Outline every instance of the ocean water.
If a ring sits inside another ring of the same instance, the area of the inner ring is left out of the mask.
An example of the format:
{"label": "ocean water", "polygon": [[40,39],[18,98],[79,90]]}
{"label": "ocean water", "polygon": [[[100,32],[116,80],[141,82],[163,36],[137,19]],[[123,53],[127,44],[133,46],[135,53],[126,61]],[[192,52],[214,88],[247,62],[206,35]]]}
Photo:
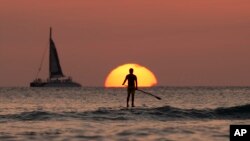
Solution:
{"label": "ocean water", "polygon": [[154,94],[162,98],[162,100],[158,100],[153,97],[137,91],[135,98],[135,108],[126,108],[126,89],[119,88],[115,89],[82,87],[83,88],[0,88],[0,140],[3,141],[32,141],[36,140],[43,141],[47,140],[64,141],[80,141],[84,140],[103,141],[117,140],[122,141],[194,141],[229,141],[229,124],[250,124],[250,87],[167,87],[143,88],[143,90]]}

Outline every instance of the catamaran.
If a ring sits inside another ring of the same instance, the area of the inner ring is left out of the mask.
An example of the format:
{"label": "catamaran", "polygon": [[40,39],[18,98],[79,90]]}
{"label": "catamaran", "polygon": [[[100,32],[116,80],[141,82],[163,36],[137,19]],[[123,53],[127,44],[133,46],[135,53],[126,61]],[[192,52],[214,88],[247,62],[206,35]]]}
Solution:
{"label": "catamaran", "polygon": [[[49,78],[46,80],[42,80],[42,79],[37,77],[38,75],[38,73],[35,80],[30,83],[30,87],[80,87],[82,86],[78,83],[72,81],[71,77],[67,77],[63,74],[59,60],[59,59],[56,47],[54,42],[52,38],[52,28],[50,28],[50,36],[49,43],[50,41],[49,50]],[[41,69],[41,65],[38,72],[39,73]]]}

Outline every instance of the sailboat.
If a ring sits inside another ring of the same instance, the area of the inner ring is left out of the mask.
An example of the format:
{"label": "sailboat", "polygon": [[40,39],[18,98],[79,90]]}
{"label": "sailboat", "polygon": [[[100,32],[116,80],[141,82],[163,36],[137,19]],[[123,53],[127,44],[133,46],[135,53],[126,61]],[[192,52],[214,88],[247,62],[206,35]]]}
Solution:
{"label": "sailboat", "polygon": [[[41,78],[37,78],[33,81],[30,83],[30,87],[80,87],[82,86],[78,83],[72,81],[71,77],[68,77],[64,76],[60,63],[56,47],[54,42],[52,38],[52,28],[50,28],[50,36],[49,43],[50,41],[49,50],[49,78],[46,80],[42,80]],[[40,72],[40,67],[39,70]]]}

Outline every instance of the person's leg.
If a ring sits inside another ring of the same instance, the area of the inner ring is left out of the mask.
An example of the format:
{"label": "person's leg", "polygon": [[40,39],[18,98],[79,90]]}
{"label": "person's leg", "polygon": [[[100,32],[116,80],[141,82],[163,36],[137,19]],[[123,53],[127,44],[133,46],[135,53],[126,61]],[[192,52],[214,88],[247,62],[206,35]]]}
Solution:
{"label": "person's leg", "polygon": [[133,91],[132,94],[132,107],[136,107],[134,105],[134,99],[135,91]]}
{"label": "person's leg", "polygon": [[127,96],[127,107],[129,107],[129,101],[130,95],[130,91],[128,89]]}

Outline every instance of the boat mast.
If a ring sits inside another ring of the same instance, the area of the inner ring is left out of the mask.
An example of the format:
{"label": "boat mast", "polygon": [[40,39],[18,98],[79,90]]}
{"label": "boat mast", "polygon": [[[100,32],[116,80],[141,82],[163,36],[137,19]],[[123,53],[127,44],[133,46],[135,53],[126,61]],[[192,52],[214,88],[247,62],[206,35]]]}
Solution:
{"label": "boat mast", "polygon": [[52,28],[50,26],[50,36],[49,36],[51,40],[52,38]]}

